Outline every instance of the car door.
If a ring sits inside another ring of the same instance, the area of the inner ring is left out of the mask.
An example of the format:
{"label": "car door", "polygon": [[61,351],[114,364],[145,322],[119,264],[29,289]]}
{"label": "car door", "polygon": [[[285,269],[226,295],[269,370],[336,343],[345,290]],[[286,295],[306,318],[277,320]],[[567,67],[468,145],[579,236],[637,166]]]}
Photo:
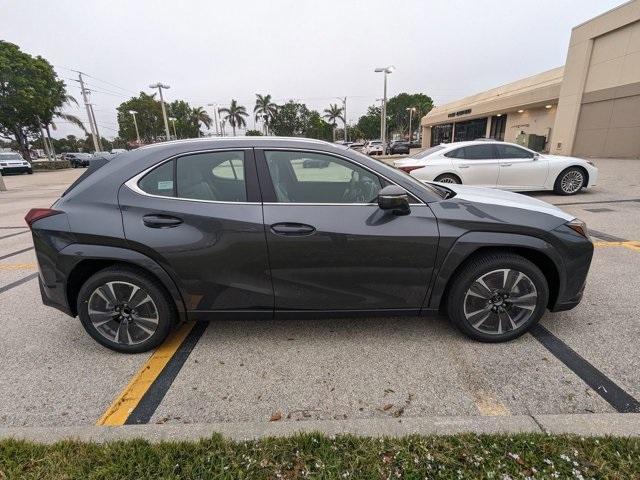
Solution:
{"label": "car door", "polygon": [[499,168],[499,161],[495,150],[493,144],[488,143],[484,144],[469,145],[450,151],[444,155],[450,158],[454,169],[461,179],[463,184],[474,185],[488,187],[495,187],[497,183]]}
{"label": "car door", "polygon": [[542,188],[545,184],[548,173],[548,160],[544,157],[539,155],[534,152],[512,144],[497,144],[496,147],[500,160],[500,164],[498,182],[499,187],[508,189],[535,188]]}
{"label": "car door", "polygon": [[257,150],[257,164],[263,198],[264,220],[275,299],[276,315],[345,311],[366,313],[385,309],[408,314],[417,313],[424,299],[434,264],[438,239],[437,222],[429,207],[416,199],[409,215],[398,216],[378,208],[376,201],[378,192],[388,181],[349,158],[317,152],[291,149],[281,150]]}
{"label": "car door", "polygon": [[194,152],[169,160],[142,173],[130,180],[120,189],[119,198],[126,239],[133,248],[155,259],[178,282],[191,318],[206,317],[224,312],[233,313],[234,317],[246,312],[252,318],[273,316],[273,291],[270,278],[259,190],[252,149],[236,149],[227,151]]}

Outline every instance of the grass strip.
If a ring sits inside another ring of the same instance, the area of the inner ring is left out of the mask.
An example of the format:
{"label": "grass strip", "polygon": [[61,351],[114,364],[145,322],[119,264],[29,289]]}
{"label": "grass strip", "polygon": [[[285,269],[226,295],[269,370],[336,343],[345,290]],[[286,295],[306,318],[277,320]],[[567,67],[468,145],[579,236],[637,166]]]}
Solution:
{"label": "grass strip", "polygon": [[224,479],[385,479],[392,478],[415,479],[446,479],[491,478],[504,480],[520,478],[629,479],[640,478],[640,438],[603,437],[599,438],[540,434],[494,435],[410,436],[399,438],[375,438],[344,435],[334,437],[320,434],[301,434],[289,437],[240,442],[228,440],[218,435],[195,442],[173,442],[151,443],[143,440],[119,441],[102,444],[67,441],[46,445],[14,440],[0,440],[0,479],[7,479]]}

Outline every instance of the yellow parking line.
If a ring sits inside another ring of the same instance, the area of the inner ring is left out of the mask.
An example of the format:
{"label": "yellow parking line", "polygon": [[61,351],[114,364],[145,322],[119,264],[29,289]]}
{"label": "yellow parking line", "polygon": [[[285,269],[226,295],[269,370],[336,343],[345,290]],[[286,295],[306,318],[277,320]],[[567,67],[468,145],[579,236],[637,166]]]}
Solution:
{"label": "yellow parking line", "polygon": [[38,268],[36,263],[17,263],[15,264],[0,264],[0,270],[30,270]]}
{"label": "yellow parking line", "polygon": [[195,323],[185,323],[171,334],[165,342],[159,347],[155,351],[135,375],[129,383],[113,402],[98,421],[96,425],[109,426],[124,425],[127,419],[153,383],[176,352],[193,327]]}
{"label": "yellow parking line", "polygon": [[622,247],[627,248],[634,251],[640,251],[640,242],[636,241],[623,241],[619,242],[607,241],[597,241],[593,243],[596,248],[606,247]]}

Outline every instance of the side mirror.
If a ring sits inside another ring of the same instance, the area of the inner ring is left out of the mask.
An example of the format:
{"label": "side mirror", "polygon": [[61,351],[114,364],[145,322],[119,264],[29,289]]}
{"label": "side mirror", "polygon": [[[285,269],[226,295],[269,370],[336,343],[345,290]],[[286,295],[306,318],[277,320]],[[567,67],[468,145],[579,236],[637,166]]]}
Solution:
{"label": "side mirror", "polygon": [[534,153],[533,158],[534,162],[535,161],[539,160],[540,156],[540,154],[538,153]]}
{"label": "side mirror", "polygon": [[388,185],[379,191],[378,196],[378,205],[381,210],[391,210],[394,215],[406,215],[410,213],[409,198],[408,193],[402,188],[396,185]]}

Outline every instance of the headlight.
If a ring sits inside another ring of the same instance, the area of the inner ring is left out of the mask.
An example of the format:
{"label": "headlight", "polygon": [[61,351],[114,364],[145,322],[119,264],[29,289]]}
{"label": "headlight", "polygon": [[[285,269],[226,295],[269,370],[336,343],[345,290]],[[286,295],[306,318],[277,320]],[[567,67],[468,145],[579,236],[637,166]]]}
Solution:
{"label": "headlight", "polygon": [[589,237],[586,223],[583,221],[579,219],[576,218],[566,224],[567,226],[579,234],[583,236],[588,239]]}

